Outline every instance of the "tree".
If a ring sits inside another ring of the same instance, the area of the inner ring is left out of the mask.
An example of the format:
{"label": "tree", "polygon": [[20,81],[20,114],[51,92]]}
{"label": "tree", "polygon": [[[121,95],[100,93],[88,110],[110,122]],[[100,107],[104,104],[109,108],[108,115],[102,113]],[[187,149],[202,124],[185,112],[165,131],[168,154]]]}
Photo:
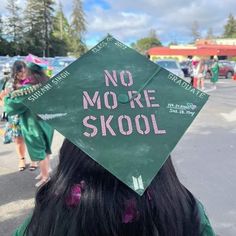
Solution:
{"label": "tree", "polygon": [[156,33],[153,33],[155,32],[151,30],[149,33],[148,37],[142,38],[138,40],[137,41],[136,43],[132,43],[131,46],[136,50],[142,54],[145,54],[147,50],[153,47],[160,46],[161,46],[161,43],[159,39],[157,38]]}
{"label": "tree", "polygon": [[22,20],[20,16],[21,12],[21,8],[18,6],[16,1],[14,0],[8,0],[6,8],[8,12],[8,16],[6,22],[6,31],[8,35],[8,40],[10,40],[13,48],[14,54],[20,54],[21,52],[21,46],[23,36],[22,33],[22,28],[23,28],[22,24]]}
{"label": "tree", "polygon": [[52,29],[53,14],[53,10],[54,0],[44,0],[40,1],[36,0],[27,0],[27,3],[25,13],[25,46],[26,46],[25,50],[29,52],[33,53],[39,56],[49,56],[50,52],[50,40]]}
{"label": "tree", "polygon": [[228,18],[228,20],[225,26],[224,27],[224,32],[223,36],[227,38],[232,38],[236,37],[236,20],[232,14],[230,14]]}
{"label": "tree", "polygon": [[70,51],[71,47],[71,40],[70,33],[71,31],[70,26],[63,12],[62,2],[59,2],[59,8],[57,11],[53,21],[52,43],[52,51],[53,55],[67,55],[67,52]]}
{"label": "tree", "polygon": [[201,34],[200,33],[198,21],[193,21],[191,28],[191,34],[193,38],[194,43],[197,39],[201,38]]}
{"label": "tree", "polygon": [[0,37],[2,37],[3,25],[2,16],[0,14]]}
{"label": "tree", "polygon": [[157,38],[156,30],[152,29],[151,28],[148,34],[148,37],[153,38]]}
{"label": "tree", "polygon": [[73,0],[73,11],[71,17],[71,28],[72,46],[72,50],[74,54],[78,56],[82,54],[86,51],[86,47],[83,41],[83,34],[85,33],[86,29],[86,25],[85,18],[84,14],[81,0]]}
{"label": "tree", "polygon": [[44,22],[43,26],[43,30],[44,46],[44,55],[42,56],[48,56],[50,55],[49,51],[50,45],[50,36],[53,28],[52,27],[53,11],[55,10],[53,9],[54,1],[52,0],[42,0],[42,10],[43,22]]}
{"label": "tree", "polygon": [[210,28],[208,28],[206,36],[206,39],[213,39],[214,37],[213,30],[210,26]]}
{"label": "tree", "polygon": [[3,32],[2,34],[3,30],[3,24],[1,14],[0,16],[0,51],[1,55],[6,55],[8,54],[7,49],[8,49],[7,45],[8,47],[7,43],[8,45],[7,41],[3,38]]}

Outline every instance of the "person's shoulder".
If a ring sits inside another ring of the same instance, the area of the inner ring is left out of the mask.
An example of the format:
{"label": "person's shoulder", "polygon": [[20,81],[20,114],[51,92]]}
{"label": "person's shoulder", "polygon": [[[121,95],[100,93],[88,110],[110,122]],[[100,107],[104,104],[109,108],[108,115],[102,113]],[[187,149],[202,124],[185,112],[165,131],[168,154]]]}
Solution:
{"label": "person's shoulder", "polygon": [[29,224],[31,220],[32,215],[31,215],[27,218],[26,218],[22,225],[21,225],[13,232],[12,236],[26,236],[26,231],[27,227]]}
{"label": "person's shoulder", "polygon": [[22,97],[26,96],[32,93],[38,89],[39,87],[40,89],[41,84],[33,85],[28,84],[23,86],[22,86],[18,89],[13,91],[11,94],[11,98]]}
{"label": "person's shoulder", "polygon": [[206,214],[203,204],[198,200],[196,200],[198,206],[200,219],[201,233],[200,235],[203,236],[215,236],[215,234],[209,220],[207,215]]}

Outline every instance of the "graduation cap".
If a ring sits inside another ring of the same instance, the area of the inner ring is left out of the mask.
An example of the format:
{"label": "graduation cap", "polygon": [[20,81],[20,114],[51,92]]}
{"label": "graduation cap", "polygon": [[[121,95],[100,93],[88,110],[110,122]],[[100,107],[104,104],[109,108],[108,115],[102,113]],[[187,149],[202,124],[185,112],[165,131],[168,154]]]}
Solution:
{"label": "graduation cap", "polygon": [[43,69],[47,69],[48,65],[48,62],[32,54],[28,54],[25,59],[26,62],[28,67],[32,67],[32,66],[36,65],[42,68]]}
{"label": "graduation cap", "polygon": [[193,87],[182,79],[154,63],[109,35],[85,54],[52,78],[44,85],[26,99],[25,103],[29,108],[92,158],[120,180],[140,195],[142,195],[162,166],[177,143],[203,106],[208,98],[207,94]]}

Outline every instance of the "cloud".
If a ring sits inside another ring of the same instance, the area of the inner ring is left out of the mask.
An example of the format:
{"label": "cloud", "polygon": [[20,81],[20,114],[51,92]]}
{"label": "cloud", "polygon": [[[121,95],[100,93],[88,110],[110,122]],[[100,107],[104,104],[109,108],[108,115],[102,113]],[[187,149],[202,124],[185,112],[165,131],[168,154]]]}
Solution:
{"label": "cloud", "polygon": [[136,38],[137,35],[141,35],[146,31],[145,27],[152,24],[151,19],[151,17],[146,14],[137,14],[130,12],[122,12],[124,11],[117,12],[109,10],[104,10],[100,8],[95,8],[97,9],[93,9],[93,16],[90,17],[88,21],[88,18],[87,20],[89,23],[88,28],[88,32],[92,34],[96,35],[96,33],[105,35],[108,33],[116,35],[118,35],[121,40],[123,40],[127,38]]}
{"label": "cloud", "polygon": [[[87,27],[87,32],[85,36],[86,41],[94,44],[108,33],[112,34],[117,38],[127,43],[133,42],[143,37],[147,36],[150,30],[154,29],[162,42],[166,44],[171,41],[183,42],[186,43],[192,41],[191,32],[191,27],[194,21],[198,22],[199,28],[203,37],[210,27],[216,36],[222,35],[227,20],[230,13],[235,14],[236,4],[236,0],[216,0],[212,1],[202,0],[188,0],[190,1],[182,0],[138,0],[134,1],[122,0],[82,0],[86,17]],[[73,0],[62,1],[61,0],[65,14],[70,22],[72,7]],[[6,8],[5,10],[7,0],[2,0],[0,6],[0,10],[3,16],[6,12]],[[18,0],[21,4],[24,8],[26,0]],[[57,4],[60,0],[56,0]]]}
{"label": "cloud", "polygon": [[150,29],[155,29],[161,40],[165,42],[173,41],[182,42],[191,41],[191,27],[194,21],[198,21],[199,29],[204,37],[209,28],[212,28],[214,34],[219,35],[223,34],[224,26],[230,13],[235,13],[231,10],[236,8],[236,0],[218,0],[212,1],[200,0],[196,1],[192,0],[187,1],[185,0],[164,0],[139,0],[135,1],[119,0],[120,1],[107,0],[106,3],[110,7],[106,9],[96,6],[88,12],[86,12],[88,25],[88,32],[86,37],[98,37],[98,35],[105,35],[107,31],[122,40],[128,41],[147,36]]}
{"label": "cloud", "polygon": [[6,5],[7,1],[8,0],[2,0],[0,6],[0,13],[2,17],[3,13],[7,10],[5,10],[7,3]]}

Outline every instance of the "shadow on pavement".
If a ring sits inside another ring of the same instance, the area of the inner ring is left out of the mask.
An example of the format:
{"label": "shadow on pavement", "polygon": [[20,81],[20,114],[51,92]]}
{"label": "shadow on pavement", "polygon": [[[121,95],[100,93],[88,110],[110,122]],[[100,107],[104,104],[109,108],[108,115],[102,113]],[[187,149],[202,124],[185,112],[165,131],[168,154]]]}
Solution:
{"label": "shadow on pavement", "polygon": [[34,197],[36,189],[34,186],[34,178],[36,174],[37,173],[31,173],[27,168],[25,171],[19,172],[15,172],[3,175],[0,176],[1,195],[0,202],[0,206],[4,206],[3,205],[14,201],[21,200],[25,200]]}
{"label": "shadow on pavement", "polygon": [[11,151],[2,151],[4,152],[0,152],[0,156],[7,155],[13,152]]}
{"label": "shadow on pavement", "polygon": [[5,220],[1,222],[0,223],[0,235],[3,236],[8,236],[12,235],[12,234],[24,221],[30,214],[31,213],[31,209],[27,209],[29,210],[23,210],[19,212],[17,216],[12,217],[9,219]]}

